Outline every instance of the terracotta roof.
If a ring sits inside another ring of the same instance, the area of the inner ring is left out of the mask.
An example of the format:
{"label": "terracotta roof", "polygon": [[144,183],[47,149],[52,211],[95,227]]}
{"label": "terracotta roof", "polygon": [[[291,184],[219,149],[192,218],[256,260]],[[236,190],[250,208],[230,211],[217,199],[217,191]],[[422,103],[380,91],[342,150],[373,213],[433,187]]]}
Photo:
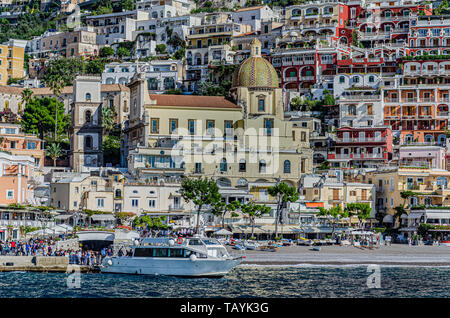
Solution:
{"label": "terracotta roof", "polygon": [[153,100],[156,100],[156,105],[161,106],[170,106],[193,107],[220,108],[242,109],[241,107],[228,100],[224,97],[216,96],[207,96],[185,95],[177,95],[155,94],[150,94],[150,98]]}
{"label": "terracotta roof", "polygon": [[[31,88],[32,92],[33,90],[33,95],[54,95],[53,91],[48,87],[44,87],[40,88]],[[61,92],[63,94],[73,94],[73,86],[67,86],[63,88]]]}
{"label": "terracotta roof", "polygon": [[239,12],[252,10],[259,9],[264,7],[264,5],[259,6],[245,8],[239,9],[235,12]]}
{"label": "terracotta roof", "polygon": [[13,94],[21,95],[23,88],[19,87],[16,87],[4,85],[0,85],[0,93]]}
{"label": "terracotta roof", "polygon": [[233,37],[237,38],[235,37],[240,37],[249,35],[256,34],[256,31],[252,31],[244,33],[243,33]]}
{"label": "terracotta roof", "polygon": [[119,84],[102,84],[101,91],[103,92],[120,91],[130,91],[130,89],[126,86]]}

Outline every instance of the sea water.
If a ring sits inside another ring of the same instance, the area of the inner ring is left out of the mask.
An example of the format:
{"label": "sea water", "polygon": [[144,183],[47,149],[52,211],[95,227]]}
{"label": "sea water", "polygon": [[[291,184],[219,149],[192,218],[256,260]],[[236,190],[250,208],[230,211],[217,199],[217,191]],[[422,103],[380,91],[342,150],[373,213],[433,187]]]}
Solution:
{"label": "sea water", "polygon": [[88,274],[68,273],[0,272],[0,297],[70,297],[81,298],[104,297],[174,297],[179,298],[216,297],[297,297],[399,297],[450,297],[450,267],[410,267],[380,266],[378,270],[379,286],[369,285],[370,276],[376,272],[366,266],[240,266],[222,278],[183,278],[160,276],[132,275],[93,273]]}

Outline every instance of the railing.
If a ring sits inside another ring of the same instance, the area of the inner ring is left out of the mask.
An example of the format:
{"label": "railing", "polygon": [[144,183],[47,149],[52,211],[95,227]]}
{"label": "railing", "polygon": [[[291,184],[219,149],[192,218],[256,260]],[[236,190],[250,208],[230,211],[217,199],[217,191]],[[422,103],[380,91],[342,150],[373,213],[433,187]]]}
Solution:
{"label": "railing", "polygon": [[435,102],[435,99],[433,98],[422,98],[418,101],[421,102]]}
{"label": "railing", "polygon": [[328,197],[328,201],[341,201],[343,200],[343,196],[342,195],[334,196],[336,195],[332,195]]}
{"label": "railing", "polygon": [[386,98],[385,101],[387,103],[398,103],[399,101],[399,99],[398,98],[394,99],[396,98]]}
{"label": "railing", "polygon": [[342,95],[341,94],[340,99],[345,100],[378,100],[380,99],[380,95]]}
{"label": "railing", "polygon": [[449,112],[439,112],[438,111],[437,116],[444,117],[448,117]]}
{"label": "railing", "polygon": [[417,98],[404,98],[403,97],[402,102],[417,102]]}
{"label": "railing", "polygon": [[294,82],[298,80],[297,77],[285,77],[285,81],[290,81]]}
{"label": "railing", "polygon": [[184,210],[184,206],[179,204],[173,205],[171,205],[173,204],[169,205],[169,210]]}
{"label": "railing", "polygon": [[314,80],[314,76],[302,76],[299,78],[303,81],[310,81]]}
{"label": "railing", "polygon": [[385,139],[379,138],[373,138],[368,137],[364,138],[337,138],[336,141],[339,142],[385,142]]}

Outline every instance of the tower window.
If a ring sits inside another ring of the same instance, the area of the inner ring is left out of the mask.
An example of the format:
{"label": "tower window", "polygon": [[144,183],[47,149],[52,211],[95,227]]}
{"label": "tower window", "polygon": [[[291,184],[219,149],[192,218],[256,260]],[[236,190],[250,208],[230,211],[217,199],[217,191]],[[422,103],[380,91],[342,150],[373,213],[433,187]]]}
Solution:
{"label": "tower window", "polygon": [[90,93],[86,93],[85,98],[86,96],[86,101],[90,101],[91,99],[91,94]]}
{"label": "tower window", "polygon": [[264,112],[265,110],[265,100],[261,98],[258,101],[258,111]]}

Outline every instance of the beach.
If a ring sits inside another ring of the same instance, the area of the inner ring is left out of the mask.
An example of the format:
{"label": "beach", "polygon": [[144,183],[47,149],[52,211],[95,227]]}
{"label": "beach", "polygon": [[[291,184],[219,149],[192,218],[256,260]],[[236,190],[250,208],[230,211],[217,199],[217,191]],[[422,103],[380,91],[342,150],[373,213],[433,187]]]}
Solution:
{"label": "beach", "polygon": [[[270,252],[255,250],[245,250],[246,257],[241,265],[298,265],[305,264],[328,265],[361,265],[368,264],[391,265],[426,266],[450,266],[450,246],[410,246],[402,244],[394,244],[390,246],[382,246],[372,249],[363,249],[351,246],[321,246],[320,251],[315,251],[309,246],[299,246],[281,247],[277,252]],[[236,254],[241,252],[228,248],[231,253]]]}

